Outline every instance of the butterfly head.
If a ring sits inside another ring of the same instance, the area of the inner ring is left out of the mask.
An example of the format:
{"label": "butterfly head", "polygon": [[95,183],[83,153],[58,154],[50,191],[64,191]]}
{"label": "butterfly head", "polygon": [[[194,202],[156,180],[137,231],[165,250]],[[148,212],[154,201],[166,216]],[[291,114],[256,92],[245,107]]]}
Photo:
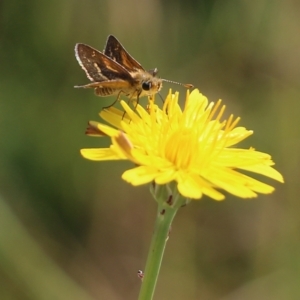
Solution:
{"label": "butterfly head", "polygon": [[136,76],[132,76],[137,79],[139,88],[139,97],[147,96],[151,96],[157,93],[161,90],[162,86],[162,81],[164,81],[160,78],[155,77],[157,73],[157,69],[155,69],[147,72],[143,71],[141,72],[137,72],[140,73]]}

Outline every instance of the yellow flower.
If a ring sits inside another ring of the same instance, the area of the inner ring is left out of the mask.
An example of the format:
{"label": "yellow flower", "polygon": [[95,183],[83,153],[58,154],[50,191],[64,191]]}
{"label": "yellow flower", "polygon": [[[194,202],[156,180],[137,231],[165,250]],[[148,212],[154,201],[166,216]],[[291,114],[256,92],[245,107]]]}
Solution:
{"label": "yellow flower", "polygon": [[179,93],[169,94],[162,109],[150,102],[148,111],[139,105],[133,111],[124,101],[120,102],[126,113],[120,111],[113,107],[102,111],[99,116],[118,129],[91,121],[89,133],[110,136],[112,143],[110,148],[91,149],[82,149],[81,154],[86,158],[92,160],[118,160],[123,159],[130,160],[138,166],[124,172],[122,178],[134,186],[152,182],[163,185],[176,181],[178,192],[183,196],[190,199],[200,199],[204,194],[216,200],[222,200],[225,196],[219,191],[222,189],[241,198],[249,198],[256,197],[258,193],[267,194],[273,192],[274,188],[245,174],[248,171],[266,176],[283,183],[283,178],[280,173],[270,166],[275,165],[268,154],[259,152],[252,148],[248,149],[233,148],[233,146],[254,133],[242,127],[236,127],[239,118],[234,119],[233,114],[226,120],[220,121],[226,107],[221,105],[221,99],[215,104],[209,102],[197,89],[187,93],[184,110],[180,108],[178,101]]}

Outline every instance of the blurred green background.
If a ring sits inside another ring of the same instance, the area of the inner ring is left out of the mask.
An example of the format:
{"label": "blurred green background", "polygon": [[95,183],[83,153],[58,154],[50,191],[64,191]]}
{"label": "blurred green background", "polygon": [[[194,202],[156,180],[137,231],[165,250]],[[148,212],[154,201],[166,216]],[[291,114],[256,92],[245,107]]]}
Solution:
{"label": "blurred green background", "polygon": [[[263,179],[277,188],[272,195],[242,201],[227,194],[226,201],[218,202],[205,198],[181,209],[175,220],[167,247],[157,288],[155,299],[203,299],[207,300],[268,299],[300,299],[300,203],[299,199],[300,93],[300,33],[300,2],[271,0],[248,1],[228,0],[211,1],[181,0],[76,1],[1,0],[0,5],[0,139],[0,300],[60,299],[84,300],[107,299],[137,299],[140,283],[136,275],[138,269],[144,268],[156,212],[156,205],[149,193],[148,186],[134,188],[120,179],[122,172],[133,165],[128,162],[109,162],[97,163],[84,160],[79,153],[80,148],[103,146],[109,142],[83,135],[88,120],[99,120],[98,113],[102,107],[110,104],[115,98],[97,98],[91,90],[77,90],[72,87],[89,82],[74,57],[74,44],[82,41],[102,51],[108,34],[114,34],[132,55],[148,70],[158,66],[161,77],[181,82],[194,84],[212,101],[222,98],[227,106],[227,112],[243,117],[239,124],[255,131],[244,145],[271,154],[279,171],[284,175],[286,184]],[[184,88],[165,84],[161,94],[165,97],[170,87],[185,94]]]}

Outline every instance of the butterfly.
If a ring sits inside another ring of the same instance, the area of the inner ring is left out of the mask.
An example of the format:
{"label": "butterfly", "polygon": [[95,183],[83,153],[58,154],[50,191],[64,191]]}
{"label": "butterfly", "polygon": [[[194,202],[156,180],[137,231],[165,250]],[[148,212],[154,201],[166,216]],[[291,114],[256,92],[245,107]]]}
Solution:
{"label": "butterfly", "polygon": [[112,105],[118,100],[120,94],[124,94],[130,99],[137,99],[137,103],[140,97],[146,96],[151,97],[162,89],[162,82],[169,82],[182,85],[187,88],[191,88],[194,86],[190,84],[183,84],[160,78],[156,76],[158,72],[157,68],[147,71],[129,54],[118,40],[113,35],[109,35],[104,50],[101,52],[85,44],[79,43],[75,45],[75,56],[79,64],[85,72],[91,83],[79,86],[75,86],[75,88],[94,88],[96,96],[104,97],[113,95],[117,95],[117,99]]}

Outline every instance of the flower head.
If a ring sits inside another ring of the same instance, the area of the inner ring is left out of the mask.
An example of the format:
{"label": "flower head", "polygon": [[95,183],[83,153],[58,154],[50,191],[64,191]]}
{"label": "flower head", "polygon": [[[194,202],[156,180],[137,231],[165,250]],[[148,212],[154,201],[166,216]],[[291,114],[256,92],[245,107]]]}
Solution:
{"label": "flower head", "polygon": [[152,182],[162,185],[175,181],[179,193],[186,198],[200,199],[204,194],[216,200],[221,200],[225,198],[220,189],[242,198],[249,198],[256,197],[258,192],[266,194],[273,192],[274,188],[245,174],[248,171],[266,176],[274,179],[283,182],[281,174],[270,166],[275,165],[268,154],[259,152],[252,148],[248,149],[240,149],[233,146],[251,135],[253,132],[237,125],[239,118],[234,119],[233,114],[226,120],[220,120],[225,109],[220,100],[215,104],[210,102],[196,89],[186,96],[185,106],[183,110],[179,106],[178,101],[179,93],[169,93],[162,109],[150,102],[147,110],[139,105],[133,111],[124,101],[120,101],[126,113],[120,111],[112,107],[101,112],[100,116],[116,128],[99,123],[91,122],[89,132],[110,136],[112,143],[110,148],[90,149],[82,149],[81,153],[85,158],[93,160],[131,160],[136,166],[124,172],[121,178],[134,185],[139,185]]}

